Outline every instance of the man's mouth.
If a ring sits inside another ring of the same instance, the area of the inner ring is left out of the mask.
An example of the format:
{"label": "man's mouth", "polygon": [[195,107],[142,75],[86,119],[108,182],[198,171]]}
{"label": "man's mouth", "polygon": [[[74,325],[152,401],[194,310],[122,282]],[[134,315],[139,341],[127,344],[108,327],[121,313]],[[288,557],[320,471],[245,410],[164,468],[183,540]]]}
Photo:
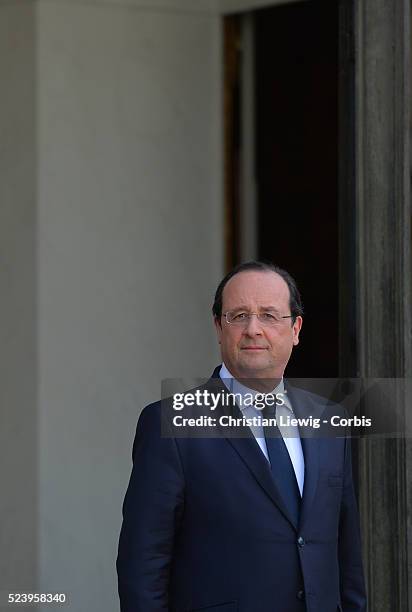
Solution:
{"label": "man's mouth", "polygon": [[241,347],[241,350],[247,350],[256,351],[267,350],[267,347],[255,346],[244,346],[246,347]]}

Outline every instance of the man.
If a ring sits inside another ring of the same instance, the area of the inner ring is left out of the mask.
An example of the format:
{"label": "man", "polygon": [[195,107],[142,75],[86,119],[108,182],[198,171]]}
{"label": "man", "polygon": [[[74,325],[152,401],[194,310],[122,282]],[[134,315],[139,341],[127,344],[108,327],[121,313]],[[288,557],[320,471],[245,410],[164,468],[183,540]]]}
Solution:
{"label": "man", "polygon": [[[287,436],[281,427],[246,426],[246,435],[236,437],[222,427],[211,437],[161,435],[161,402],[145,407],[139,419],[133,453],[134,466],[123,509],[124,516],[117,563],[121,612],[195,612],[364,612],[366,608],[357,511],[352,479],[350,441],[347,437],[307,436],[295,425]],[[208,388],[222,392],[240,391],[240,399],[252,394],[282,391],[285,401],[276,406],[276,418],[289,414],[296,417],[312,415],[328,422],[331,415],[344,415],[343,409],[307,392],[288,386],[282,378],[294,346],[298,344],[302,321],[302,306],[296,285],[288,273],[270,264],[248,262],[237,267],[223,279],[216,292],[213,312],[223,363],[215,371]],[[231,414],[243,417],[257,410],[255,405],[233,407]]]}

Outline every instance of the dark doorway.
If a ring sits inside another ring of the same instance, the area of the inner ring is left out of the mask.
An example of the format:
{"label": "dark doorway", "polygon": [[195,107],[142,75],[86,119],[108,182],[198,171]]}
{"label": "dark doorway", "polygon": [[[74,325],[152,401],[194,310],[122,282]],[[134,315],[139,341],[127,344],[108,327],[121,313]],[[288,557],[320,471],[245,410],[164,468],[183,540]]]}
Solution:
{"label": "dark doorway", "polygon": [[[244,230],[245,175],[242,163],[247,147],[253,146],[254,165],[255,199],[249,206],[255,207],[256,219],[254,226],[256,250],[253,257],[272,261],[288,270],[296,278],[303,297],[305,313],[302,341],[304,350],[297,347],[288,367],[288,377],[332,377],[357,375],[356,319],[356,275],[355,256],[356,232],[354,158],[354,77],[353,0],[307,0],[254,11],[225,18],[225,182],[226,270],[245,259],[242,237]],[[243,135],[245,109],[251,108],[251,97],[254,109],[254,146]],[[251,47],[244,38],[245,24],[253,30],[252,64],[248,60]],[[244,65],[253,65],[253,78],[245,76]],[[252,92],[245,102],[245,92]],[[245,87],[252,80],[253,87]]]}
{"label": "dark doorway", "polygon": [[329,0],[298,3],[257,11],[255,17],[256,100],[256,166],[258,205],[258,258],[270,260],[287,269],[296,279],[303,295],[305,317],[302,338],[304,350],[297,348],[288,368],[288,375],[294,377],[334,377],[339,375],[338,335],[339,317],[338,188],[338,3]]}

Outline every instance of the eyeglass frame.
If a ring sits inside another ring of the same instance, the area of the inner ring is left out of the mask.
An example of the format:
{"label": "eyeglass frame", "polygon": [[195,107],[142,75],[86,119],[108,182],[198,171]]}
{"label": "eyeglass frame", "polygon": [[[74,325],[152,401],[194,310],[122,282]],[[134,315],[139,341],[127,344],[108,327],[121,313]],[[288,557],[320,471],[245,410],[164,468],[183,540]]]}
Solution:
{"label": "eyeglass frame", "polygon": [[[245,319],[245,326],[248,324],[252,315],[255,315],[260,324],[270,327],[276,325],[274,324],[270,324],[268,325],[261,321],[259,317],[260,315],[259,313],[251,312],[252,313],[247,313],[247,319]],[[227,311],[221,315],[225,317],[227,324],[232,325],[239,325],[242,323],[233,323],[233,321],[228,321],[227,316],[230,313],[235,311]],[[280,319],[282,319],[290,318],[293,320],[293,324],[296,319],[297,315],[296,315],[290,314],[292,315],[280,315]],[[275,323],[280,323],[280,320],[278,322],[276,319]]]}

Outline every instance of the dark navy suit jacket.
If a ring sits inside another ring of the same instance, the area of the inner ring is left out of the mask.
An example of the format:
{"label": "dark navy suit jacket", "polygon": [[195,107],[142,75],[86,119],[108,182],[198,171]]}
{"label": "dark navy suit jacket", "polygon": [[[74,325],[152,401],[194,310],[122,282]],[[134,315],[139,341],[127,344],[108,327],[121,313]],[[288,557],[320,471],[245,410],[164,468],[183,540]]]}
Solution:
{"label": "dark navy suit jacket", "polygon": [[[348,437],[332,437],[315,431],[311,437],[301,436],[305,465],[305,481],[299,524],[294,524],[273,480],[268,463],[252,434],[242,438],[191,438],[161,437],[161,406],[159,402],[145,407],[139,419],[133,450],[133,469],[123,508],[123,518],[117,563],[119,593],[122,612],[337,612],[366,612],[366,600],[361,557],[358,513],[353,487],[350,442]],[[288,393],[296,416],[312,415],[326,420],[334,414],[345,416],[344,409],[308,392],[287,386]]]}

